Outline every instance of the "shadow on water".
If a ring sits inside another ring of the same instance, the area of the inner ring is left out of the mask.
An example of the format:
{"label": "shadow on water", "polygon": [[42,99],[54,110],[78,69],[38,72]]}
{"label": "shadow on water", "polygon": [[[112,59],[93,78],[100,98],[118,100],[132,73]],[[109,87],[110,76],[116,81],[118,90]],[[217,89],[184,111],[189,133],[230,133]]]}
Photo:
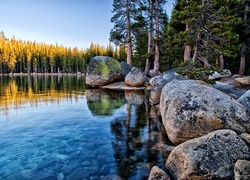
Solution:
{"label": "shadow on water", "polygon": [[[42,151],[36,150],[37,154],[54,152],[57,157],[51,158],[45,154],[37,159],[42,158],[43,160],[34,165],[33,159],[26,159],[25,161],[32,163],[32,167],[37,167],[30,170],[25,170],[33,177],[39,178],[44,177],[54,177],[64,179],[79,179],[83,172],[89,172],[83,176],[89,179],[99,179],[114,175],[123,179],[147,179],[152,166],[156,165],[164,169],[164,164],[169,153],[170,152],[158,147],[165,143],[169,143],[164,128],[158,115],[158,109],[148,103],[148,94],[143,91],[115,91],[99,89],[86,89],[85,80],[83,77],[71,76],[30,76],[5,77],[1,76],[0,87],[0,108],[4,110],[4,116],[8,116],[8,110],[22,108],[27,109],[38,106],[40,102],[48,104],[63,104],[64,100],[76,102],[80,100],[84,100],[82,105],[92,114],[87,116],[88,112],[82,112],[79,109],[75,110],[73,106],[68,107],[69,111],[65,113],[70,121],[61,122],[65,115],[61,117],[55,117],[58,121],[54,122],[53,133],[47,137],[42,137],[36,140],[29,136],[33,142],[44,145]],[[9,179],[7,175],[2,172],[2,177]],[[5,161],[6,167],[11,166]],[[46,142],[49,138],[51,142]]]}

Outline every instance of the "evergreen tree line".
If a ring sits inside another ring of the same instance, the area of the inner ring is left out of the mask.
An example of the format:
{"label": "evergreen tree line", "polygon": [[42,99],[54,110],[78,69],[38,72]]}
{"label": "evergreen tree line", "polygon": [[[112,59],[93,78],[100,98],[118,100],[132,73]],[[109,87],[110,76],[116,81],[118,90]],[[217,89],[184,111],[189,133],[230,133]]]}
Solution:
{"label": "evergreen tree line", "polygon": [[41,73],[58,73],[56,72],[70,73],[85,72],[88,61],[93,57],[99,55],[105,55],[116,58],[120,61],[127,61],[128,65],[140,67],[148,76],[150,69],[154,69],[153,74],[157,75],[159,71],[164,71],[170,68],[187,65],[193,68],[204,70],[205,69],[213,70],[227,68],[233,72],[242,75],[250,73],[249,50],[250,27],[249,9],[249,0],[176,0],[170,19],[165,11],[166,0],[113,0],[113,16],[110,21],[114,23],[114,27],[110,33],[110,41],[114,43],[118,48],[114,48],[111,43],[106,47],[91,43],[90,47],[86,49],[68,48],[58,44],[54,45],[27,41],[17,40],[13,37],[9,40],[2,31],[0,35],[0,73],[30,73],[34,72]]}
{"label": "evergreen tree line", "polygon": [[159,71],[164,71],[170,68],[184,66],[190,66],[189,71],[194,68],[199,69],[217,70],[226,68],[231,70],[234,73],[238,73],[242,75],[250,73],[249,46],[250,31],[249,4],[250,0],[176,0],[172,11],[171,18],[168,18],[164,8],[166,4],[166,0],[113,0],[113,17],[110,19],[114,26],[110,33],[110,40],[117,45],[125,45],[127,56],[127,63],[133,66],[140,67],[148,75],[149,69],[154,69],[154,75],[157,75]]}
{"label": "evergreen tree line", "polygon": [[113,57],[121,61],[124,61],[126,57],[125,47],[122,45],[118,48],[114,48],[111,43],[106,47],[101,46],[98,44],[91,43],[90,47],[86,49],[79,50],[78,48],[70,48],[62,46],[43,43],[38,43],[35,41],[28,41],[18,40],[13,37],[9,39],[5,36],[4,32],[0,32],[0,74],[13,73],[77,73],[79,72],[84,73],[86,70],[87,64],[92,57],[101,55],[102,56],[108,56]]}

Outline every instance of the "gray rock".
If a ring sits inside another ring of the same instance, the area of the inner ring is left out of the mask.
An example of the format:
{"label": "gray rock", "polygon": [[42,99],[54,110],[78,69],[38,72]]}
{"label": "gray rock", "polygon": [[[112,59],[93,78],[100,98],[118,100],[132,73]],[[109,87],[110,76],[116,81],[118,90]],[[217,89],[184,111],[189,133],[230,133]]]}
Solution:
{"label": "gray rock", "polygon": [[247,91],[247,92],[240,97],[237,101],[246,107],[249,112],[250,112],[250,90]]}
{"label": "gray rock", "polygon": [[57,179],[56,176],[47,172],[45,172],[41,171],[37,173],[30,179],[37,180],[52,180]]}
{"label": "gray rock", "polygon": [[239,159],[247,159],[250,157],[250,153],[249,148],[246,144],[236,133],[231,130],[217,130],[199,138],[196,138],[185,142],[175,147],[169,156],[166,163],[166,167],[171,171],[178,180],[187,179],[207,179],[205,180],[214,179],[233,179],[234,171],[234,166],[235,162]]}
{"label": "gray rock", "polygon": [[230,70],[228,69],[223,69],[221,73],[220,73],[223,78],[228,78],[232,76],[232,74]]}
{"label": "gray rock", "polygon": [[102,177],[101,180],[122,180],[122,178],[116,175],[109,175]]}
{"label": "gray rock", "polygon": [[124,72],[125,76],[131,71],[131,69],[130,65],[123,61],[120,63]]}
{"label": "gray rock", "polygon": [[175,145],[183,142],[187,140],[202,136],[215,130],[222,129],[231,129],[239,133],[250,132],[250,116],[245,107],[229,96],[209,86],[198,84],[193,81],[172,81],[164,86],[161,95],[160,104],[160,108],[163,124],[169,138]]}
{"label": "gray rock", "polygon": [[139,68],[133,67],[132,67],[131,71],[126,75],[125,80],[125,84],[129,86],[137,87],[139,86],[143,86],[145,81],[145,78],[142,72]]}
{"label": "gray rock", "polygon": [[79,162],[76,160],[69,162],[69,164],[68,164],[64,167],[62,169],[63,174],[66,175],[67,175],[71,173],[80,166],[81,166]]}
{"label": "gray rock", "polygon": [[150,172],[150,176],[149,176],[148,180],[170,180],[170,178],[168,174],[158,167],[157,166],[153,166]]}
{"label": "gray rock", "polygon": [[155,103],[153,104],[159,103],[162,89],[167,83],[167,80],[162,77],[164,76],[159,75],[157,76],[156,76],[152,78],[151,77],[149,84],[150,82],[151,89],[149,98],[150,102]]}
{"label": "gray rock", "polygon": [[52,158],[47,158],[43,160],[38,164],[37,169],[39,171],[41,171],[45,168],[53,166],[56,164],[57,164],[57,163],[56,159]]}
{"label": "gray rock", "polygon": [[223,92],[228,95],[232,96],[233,94],[234,98],[238,99],[238,97],[242,96],[247,90],[247,88],[240,88],[233,85],[224,83],[224,84],[219,82],[218,80],[216,83],[216,84],[213,85],[214,88],[221,91],[222,92]]}
{"label": "gray rock", "polygon": [[75,169],[71,174],[66,177],[66,180],[81,180],[85,178],[88,178],[90,174],[88,170],[85,168],[80,167],[76,169]]}
{"label": "gray rock", "polygon": [[246,142],[246,143],[250,148],[250,134],[244,133],[239,136]]}
{"label": "gray rock", "polygon": [[175,68],[167,71],[163,74],[163,78],[168,82],[171,82],[173,80],[187,80],[187,78],[176,73],[177,69],[178,68]]}
{"label": "gray rock", "polygon": [[234,175],[235,173],[234,179],[237,180],[249,180],[250,178],[250,161],[244,160],[238,160],[235,165],[234,170]]}
{"label": "gray rock", "polygon": [[149,76],[152,77],[154,77],[154,69],[151,69],[149,72]]}
{"label": "gray rock", "polygon": [[216,71],[211,75],[209,75],[208,79],[211,80],[215,80],[223,78],[222,77],[222,75]]}
{"label": "gray rock", "polygon": [[125,75],[125,71],[122,67],[120,63],[115,59],[110,57],[104,56],[96,56],[91,59],[88,66],[86,76],[86,84],[97,86],[100,86],[109,84],[117,80],[119,80],[123,79]]}

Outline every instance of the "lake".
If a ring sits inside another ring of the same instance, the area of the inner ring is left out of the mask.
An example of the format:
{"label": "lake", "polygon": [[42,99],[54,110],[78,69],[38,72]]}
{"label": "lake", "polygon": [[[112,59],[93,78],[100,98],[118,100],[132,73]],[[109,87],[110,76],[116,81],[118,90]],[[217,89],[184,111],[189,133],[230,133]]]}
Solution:
{"label": "lake", "polygon": [[162,127],[158,116],[154,107],[149,105],[146,93],[139,91],[116,91],[96,89],[88,89],[83,76],[0,76],[0,168],[0,179],[11,180],[19,180],[30,179],[39,180],[56,179],[60,180],[89,179],[148,179],[150,169],[154,164],[164,168],[164,155],[153,147],[158,143],[164,141],[164,136],[161,132]]}

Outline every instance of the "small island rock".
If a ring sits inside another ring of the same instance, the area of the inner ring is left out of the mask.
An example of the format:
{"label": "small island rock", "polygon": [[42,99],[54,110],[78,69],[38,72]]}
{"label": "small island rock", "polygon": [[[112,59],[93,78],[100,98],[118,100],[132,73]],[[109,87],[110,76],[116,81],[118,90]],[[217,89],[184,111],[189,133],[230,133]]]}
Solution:
{"label": "small island rock", "polygon": [[86,84],[97,86],[101,86],[109,84],[115,81],[123,79],[125,75],[125,71],[123,67],[121,65],[116,59],[106,56],[95,56],[97,57],[93,57],[90,61],[87,69],[86,80]]}

